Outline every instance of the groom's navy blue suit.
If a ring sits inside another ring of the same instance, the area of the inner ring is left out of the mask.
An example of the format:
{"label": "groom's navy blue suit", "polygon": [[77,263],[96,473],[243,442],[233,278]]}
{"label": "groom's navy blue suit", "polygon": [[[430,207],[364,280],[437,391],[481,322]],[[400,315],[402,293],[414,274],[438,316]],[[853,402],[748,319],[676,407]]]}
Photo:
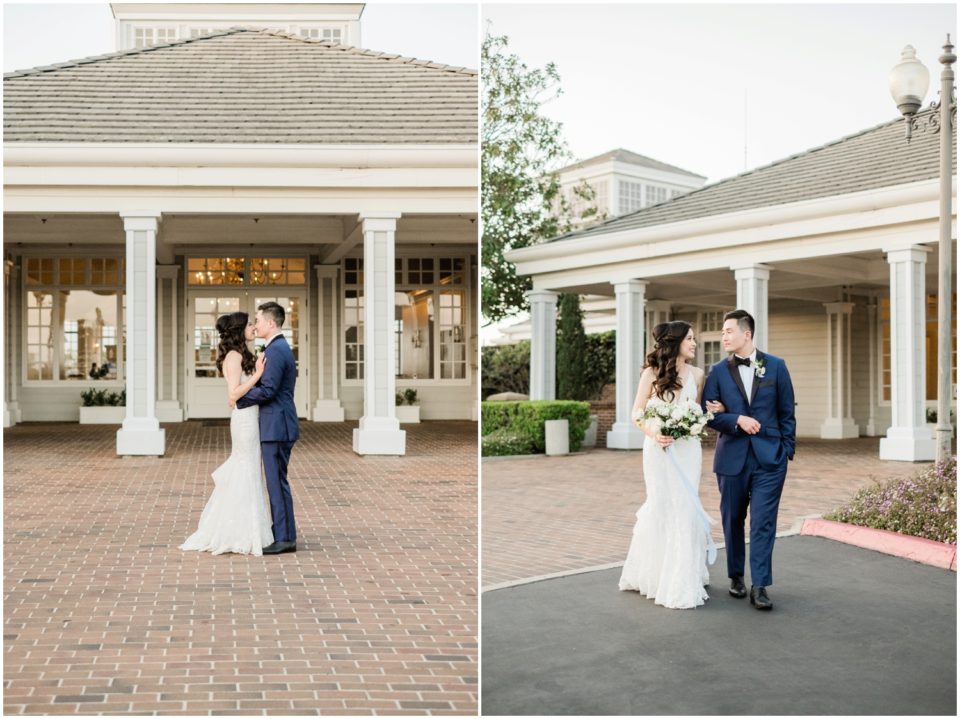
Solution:
{"label": "groom's navy blue suit", "polygon": [[287,477],[287,467],[293,445],[299,437],[298,417],[294,401],[294,392],[296,380],[296,364],[288,343],[281,334],[270,341],[265,350],[266,362],[263,374],[255,387],[237,401],[237,408],[244,408],[256,404],[260,406],[259,415],[260,436],[262,456],[271,506],[274,541],[296,542],[296,530],[291,493]]}
{"label": "groom's navy blue suit", "polygon": [[[723,403],[726,411],[718,414],[708,425],[720,433],[716,445],[714,463],[721,494],[721,514],[727,551],[728,577],[744,576],[745,553],[744,528],[748,504],[750,508],[750,559],[751,581],[754,586],[770,586],[772,582],[772,554],[776,531],[778,507],[786,475],[787,461],[793,458],[796,440],[795,401],[791,379],[783,359],[757,351],[755,360],[762,368],[763,377],[756,375],[756,364],[750,366],[755,373],[749,402],[733,355],[713,366],[706,380],[702,397],[704,408],[707,401],[717,400]],[[756,419],[761,427],[758,434],[749,435],[736,424],[740,414]]]}

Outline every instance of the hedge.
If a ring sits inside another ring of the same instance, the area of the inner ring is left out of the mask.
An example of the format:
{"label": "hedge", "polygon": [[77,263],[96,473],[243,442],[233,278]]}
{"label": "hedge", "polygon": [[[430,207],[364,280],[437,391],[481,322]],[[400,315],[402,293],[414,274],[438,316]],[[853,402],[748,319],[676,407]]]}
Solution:
{"label": "hedge", "polygon": [[[519,401],[485,402],[481,403],[481,420],[482,434],[485,438],[499,431],[507,430],[515,436],[523,440],[529,445],[531,453],[545,453],[545,420],[567,419],[569,423],[570,451],[579,451],[590,422],[590,411],[588,402],[541,400],[539,401]],[[502,443],[502,439],[496,438],[491,443],[491,448]],[[490,456],[484,451],[483,456]]]}

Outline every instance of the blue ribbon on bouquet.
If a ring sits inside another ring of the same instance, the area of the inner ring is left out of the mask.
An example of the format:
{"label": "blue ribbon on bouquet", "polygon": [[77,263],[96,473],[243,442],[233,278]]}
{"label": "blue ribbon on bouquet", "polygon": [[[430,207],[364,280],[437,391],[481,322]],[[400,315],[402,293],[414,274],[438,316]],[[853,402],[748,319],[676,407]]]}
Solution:
{"label": "blue ribbon on bouquet", "polygon": [[715,543],[712,537],[711,525],[715,524],[715,520],[708,515],[703,508],[697,492],[692,483],[688,480],[673,451],[673,445],[669,445],[666,449],[666,453],[673,464],[681,480],[681,483],[694,505],[696,513],[702,524],[707,538],[707,559],[709,564],[714,564],[716,560],[717,550]]}

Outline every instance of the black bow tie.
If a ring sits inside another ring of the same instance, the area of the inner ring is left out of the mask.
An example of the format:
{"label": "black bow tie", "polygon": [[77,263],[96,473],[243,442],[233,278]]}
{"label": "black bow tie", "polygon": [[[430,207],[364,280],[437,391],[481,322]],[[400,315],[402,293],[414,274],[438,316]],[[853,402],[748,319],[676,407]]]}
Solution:
{"label": "black bow tie", "polygon": [[751,363],[751,359],[749,357],[745,358],[741,358],[734,355],[734,358],[736,365],[750,367]]}

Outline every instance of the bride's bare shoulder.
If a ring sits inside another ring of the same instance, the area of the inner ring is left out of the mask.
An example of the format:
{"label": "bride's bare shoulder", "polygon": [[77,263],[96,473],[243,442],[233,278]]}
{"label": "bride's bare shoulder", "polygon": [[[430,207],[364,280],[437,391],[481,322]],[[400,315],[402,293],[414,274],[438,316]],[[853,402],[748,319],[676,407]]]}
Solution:
{"label": "bride's bare shoulder", "polygon": [[224,356],[224,364],[232,366],[240,366],[242,361],[242,357],[240,352],[236,350],[231,350]]}

